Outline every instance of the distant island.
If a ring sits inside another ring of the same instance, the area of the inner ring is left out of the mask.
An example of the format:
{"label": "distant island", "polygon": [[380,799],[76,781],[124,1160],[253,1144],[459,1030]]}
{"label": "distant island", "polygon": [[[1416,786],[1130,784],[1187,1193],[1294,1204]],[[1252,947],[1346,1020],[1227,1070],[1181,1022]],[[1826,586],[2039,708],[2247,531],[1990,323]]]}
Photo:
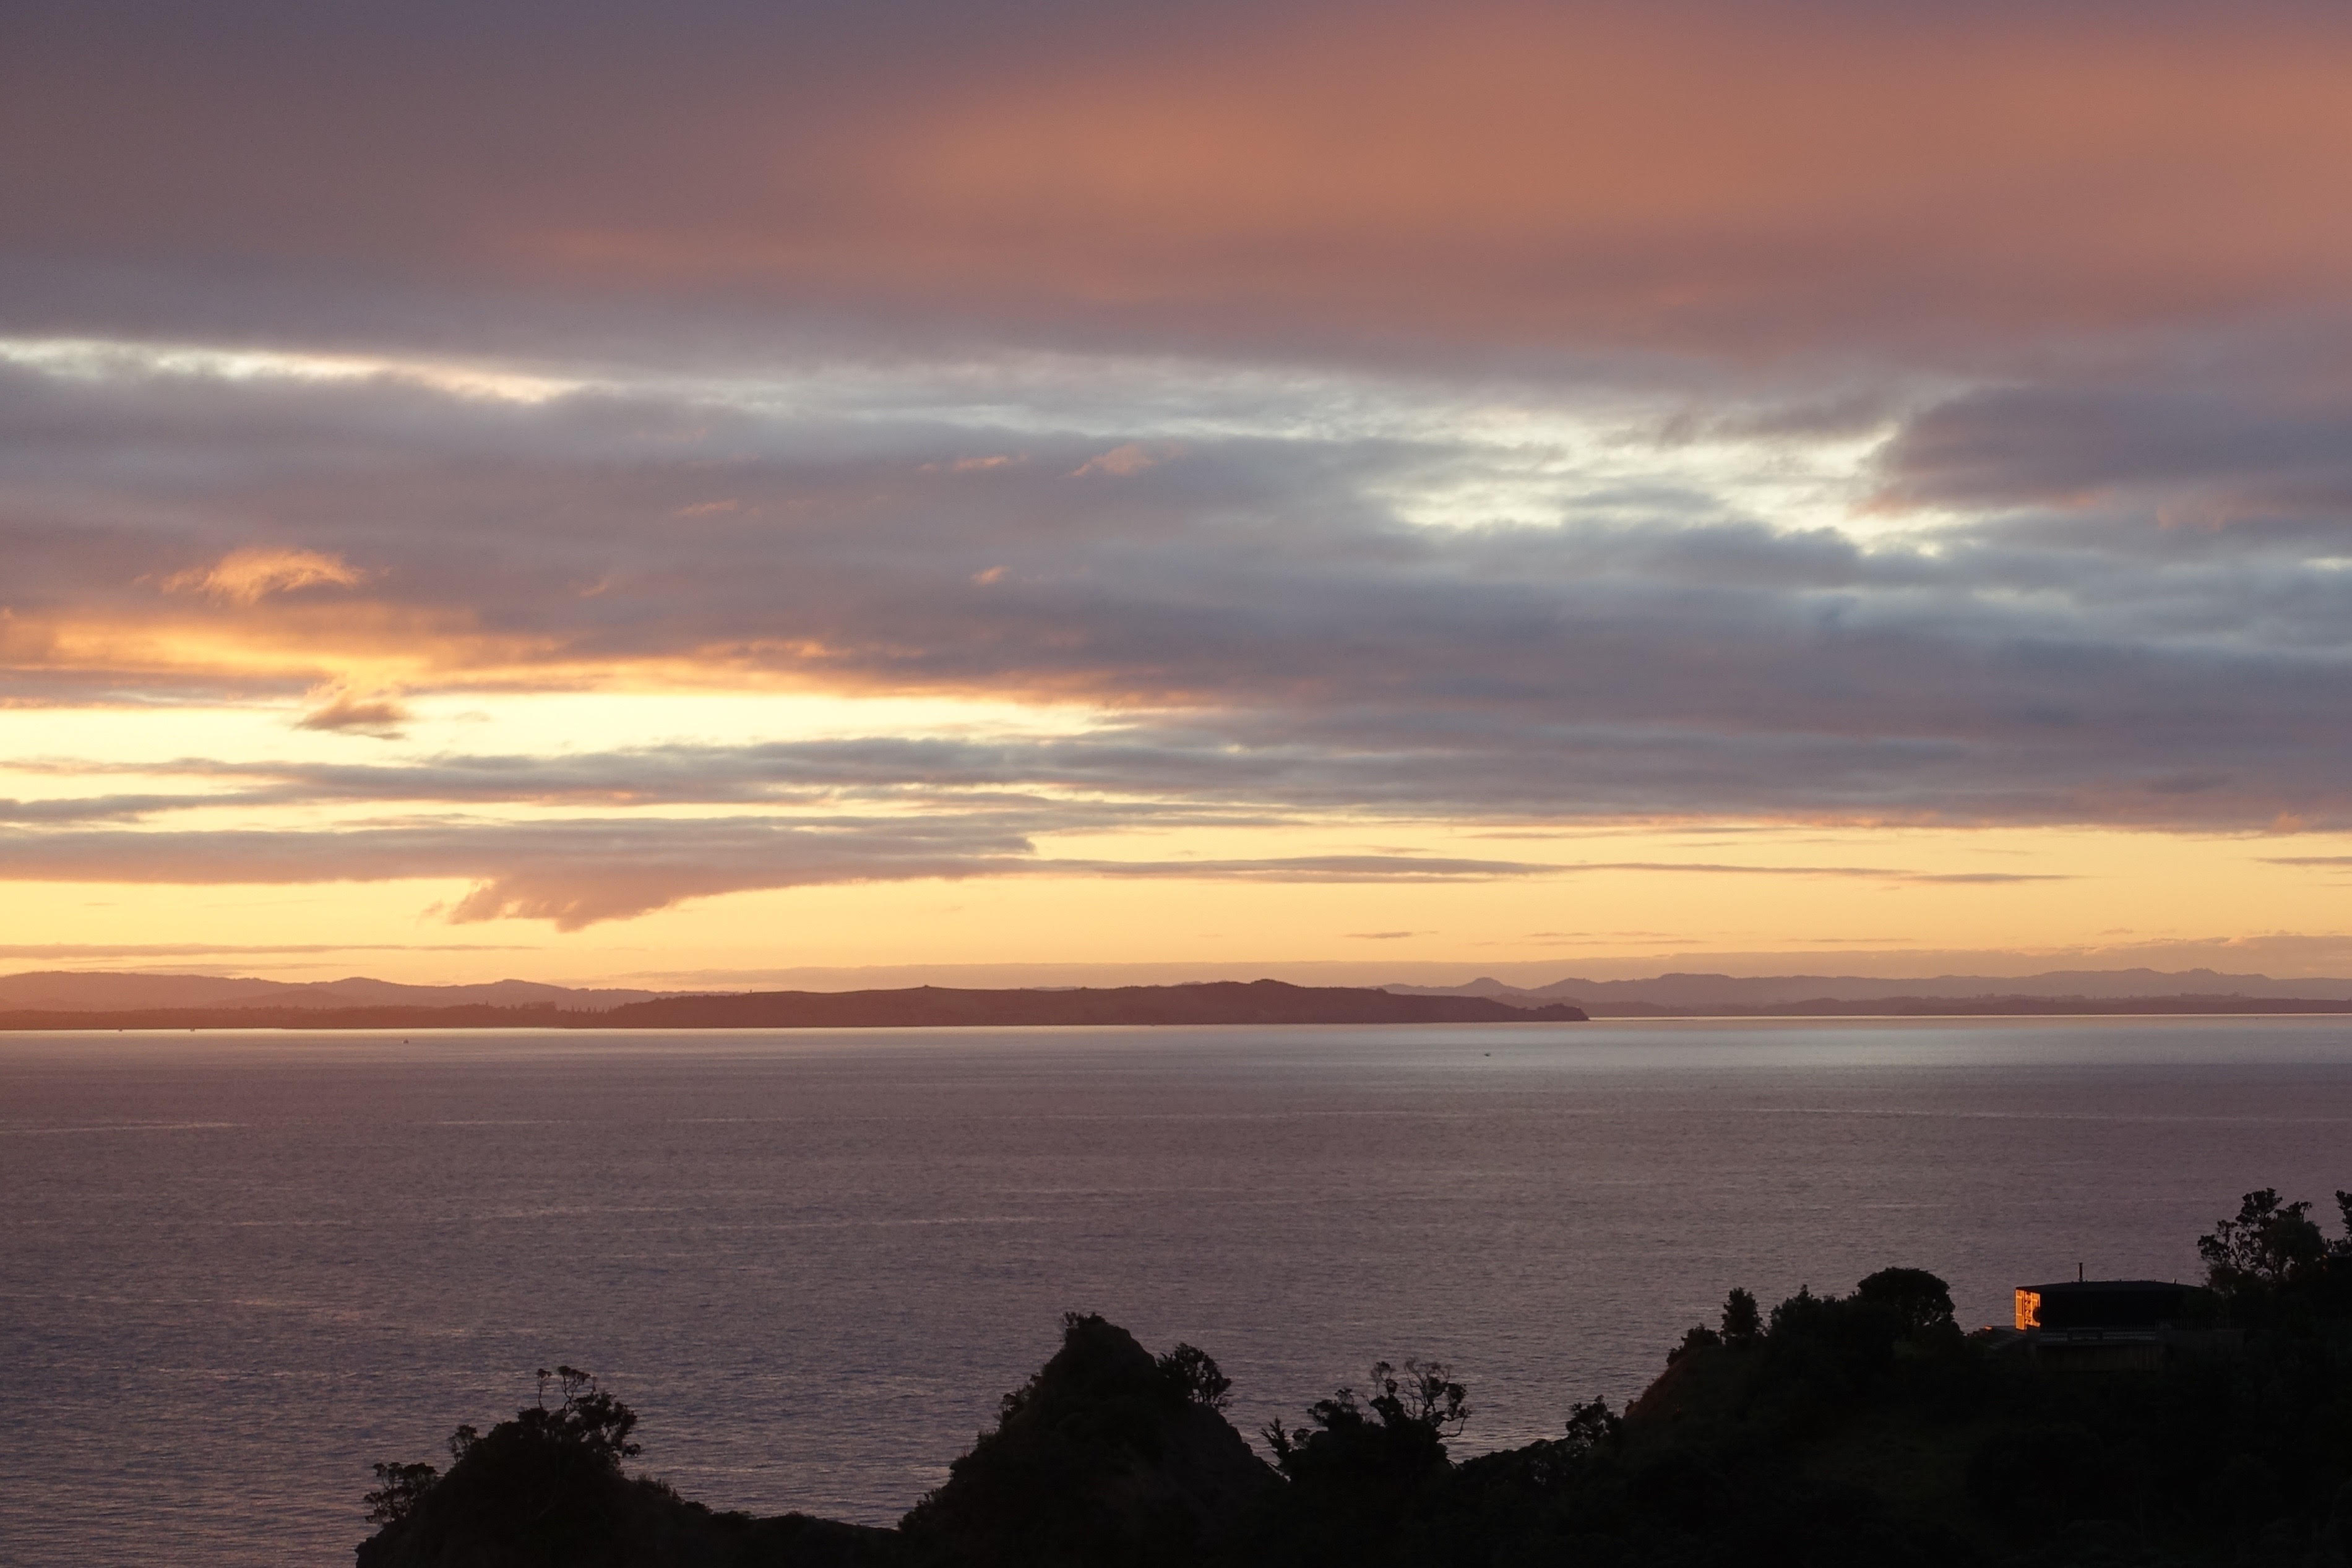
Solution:
{"label": "distant island", "polygon": [[655,1030],[1024,1026],[1395,1025],[1577,1023],[1588,1020],[1583,1009],[1559,1002],[1524,1006],[1479,996],[1406,995],[1372,988],[1310,987],[1261,981],[1104,988],[986,990],[929,987],[842,992],[786,991],[664,996],[588,1011],[536,1003],[433,1006],[382,1005],[339,1007],[248,1005],[88,1010],[24,1009],[0,1013],[0,1030],[249,1029],[415,1029],[519,1027]]}
{"label": "distant island", "polygon": [[298,983],[229,976],[67,971],[0,974],[0,1030],[153,1029],[772,1028],[1571,1022],[1582,1019],[2352,1015],[2352,980],[2137,970],[2054,972],[2015,977],[1953,975],[1906,978],[1669,973],[1641,980],[1561,979],[1529,989],[1484,976],[1456,985],[1309,986],[1269,979],[1065,987],[912,987],[821,990],[659,992],[509,980],[439,986],[357,978]]}
{"label": "distant island", "polygon": [[[1622,1413],[1596,1400],[1566,1410],[1558,1436],[1458,1460],[1448,1447],[1475,1420],[1477,1395],[1438,1363],[1377,1363],[1365,1379],[1262,1429],[1262,1454],[1226,1418],[1232,1384],[1207,1352],[1184,1343],[1156,1356],[1099,1315],[1069,1313],[1058,1350],[894,1529],[713,1510],[625,1467],[639,1452],[636,1414],[585,1371],[541,1372],[541,1398],[488,1431],[457,1427],[446,1468],[418,1459],[379,1463],[357,1568],[2344,1568],[2352,1539],[2352,1192],[2335,1194],[2345,1234],[2331,1240],[2305,1204],[2263,1189],[2201,1238],[2202,1289],[2138,1279],[2020,1288],[2015,1325],[1963,1331],[1944,1280],[1918,1268],[1883,1268],[1843,1296],[1801,1290],[1766,1311],[1748,1290],[1731,1289],[1717,1323],[1690,1328],[1649,1390]],[[801,1415],[822,1420],[829,1391],[813,1388]]]}

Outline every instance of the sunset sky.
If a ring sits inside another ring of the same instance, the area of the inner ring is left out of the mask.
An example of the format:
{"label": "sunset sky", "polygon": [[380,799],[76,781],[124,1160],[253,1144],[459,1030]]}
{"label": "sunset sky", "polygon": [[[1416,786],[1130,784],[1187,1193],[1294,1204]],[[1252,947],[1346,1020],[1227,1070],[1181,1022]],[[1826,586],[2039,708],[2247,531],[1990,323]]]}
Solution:
{"label": "sunset sky", "polygon": [[2336,5],[941,3],[11,3],[0,29],[0,965],[676,985],[1282,975],[1369,980],[1731,971],[1896,973],[2139,965],[2352,973],[2352,13]]}

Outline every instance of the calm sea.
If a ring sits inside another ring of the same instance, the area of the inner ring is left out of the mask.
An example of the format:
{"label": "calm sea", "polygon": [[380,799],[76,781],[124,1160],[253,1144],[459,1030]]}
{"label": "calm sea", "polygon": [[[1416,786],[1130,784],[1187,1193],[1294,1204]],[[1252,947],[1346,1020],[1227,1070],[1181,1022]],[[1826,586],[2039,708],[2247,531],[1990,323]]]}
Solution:
{"label": "calm sea", "polygon": [[1685,1325],[1713,1316],[1727,1288],[1838,1289],[1891,1262],[1932,1268],[1952,1281],[1964,1322],[2003,1320],[2011,1286],[2074,1274],[2192,1278],[2195,1237],[2256,1184],[2321,1199],[2352,1182],[2352,1030],[2344,1020],[2132,1020],[1460,1027],[688,1034],[0,1036],[0,1388],[11,1425],[0,1562],[36,1565],[348,1563],[373,1459],[435,1458],[457,1422],[487,1424],[531,1396],[533,1369],[562,1360],[592,1368],[643,1414],[644,1465],[714,1505],[889,1521],[920,1494],[1054,1345],[1065,1309],[1099,1310],[1158,1349],[1189,1339],[1223,1362],[1244,1430],[1298,1409],[1379,1358],[1440,1357],[1471,1387],[1474,1448],[1551,1434],[1575,1401],[1638,1393]]}

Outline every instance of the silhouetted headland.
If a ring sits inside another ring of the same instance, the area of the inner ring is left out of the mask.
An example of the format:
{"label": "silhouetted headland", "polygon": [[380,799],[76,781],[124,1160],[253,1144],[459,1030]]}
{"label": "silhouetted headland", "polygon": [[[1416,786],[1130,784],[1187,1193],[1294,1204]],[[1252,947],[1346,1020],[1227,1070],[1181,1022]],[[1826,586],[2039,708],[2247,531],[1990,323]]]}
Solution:
{"label": "silhouetted headland", "polygon": [[1562,1023],[1586,1021],[1583,1009],[1559,1002],[1523,1007],[1485,997],[1405,995],[1371,988],[1311,987],[1263,981],[1053,990],[920,987],[844,992],[796,991],[669,996],[593,1011],[541,1006],[179,1007],[100,1012],[28,1010],[0,1014],[0,1029],[285,1029],[555,1027],[579,1029],[824,1028],[997,1026]]}
{"label": "silhouetted headland", "polygon": [[2095,1568],[2345,1567],[2352,1537],[2352,1192],[2336,1194],[2345,1236],[2331,1241],[2303,1204],[2262,1190],[2200,1240],[2204,1286],[2093,1281],[2020,1289],[2017,1326],[1962,1331],[1944,1280],[1917,1268],[1885,1268],[1843,1296],[1801,1290],[1766,1312],[1747,1290],[1730,1290],[1717,1323],[1689,1330],[1650,1389],[1621,1414],[1596,1400],[1566,1410],[1558,1436],[1458,1460],[1448,1447],[1475,1417],[1475,1395],[1439,1363],[1378,1363],[1368,1378],[1263,1429],[1263,1456],[1226,1419],[1231,1384],[1206,1352],[1183,1343],[1157,1357],[1098,1315],[1070,1313],[1057,1351],[895,1529],[715,1510],[625,1467],[638,1453],[634,1412],[574,1368],[541,1374],[541,1399],[487,1433],[458,1427],[446,1473],[425,1462],[380,1464],[358,1568]]}

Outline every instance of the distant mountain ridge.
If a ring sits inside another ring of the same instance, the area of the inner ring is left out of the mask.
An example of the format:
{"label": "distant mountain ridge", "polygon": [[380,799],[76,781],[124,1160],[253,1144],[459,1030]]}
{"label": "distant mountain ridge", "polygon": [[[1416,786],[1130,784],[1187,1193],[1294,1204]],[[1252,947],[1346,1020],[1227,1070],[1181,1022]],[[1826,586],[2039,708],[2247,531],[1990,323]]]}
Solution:
{"label": "distant mountain ridge", "polygon": [[1569,977],[1538,987],[1516,987],[1486,976],[1449,988],[1391,984],[1385,988],[1399,994],[1478,995],[1520,1005],[1561,1000],[1591,1005],[1675,1008],[1706,1007],[1767,1008],[1812,1001],[1848,1004],[1927,1000],[2146,1001],[2192,997],[2202,1003],[2232,996],[2259,1000],[2352,1001],[2352,978],[2273,979],[2263,974],[2232,974],[2204,969],[2173,972],[2135,969],[2051,971],[2027,976],[1972,976],[1895,977],[1812,975],[1738,976],[1717,973],[1670,973],[1646,979],[1600,981]]}
{"label": "distant mountain ridge", "polygon": [[45,971],[0,976],[0,1011],[110,1012],[200,1008],[345,1009],[364,1007],[526,1006],[598,1011],[677,994],[638,989],[574,988],[519,980],[454,985],[414,985],[355,976],[327,982],[291,983],[244,977]]}
{"label": "distant mountain ridge", "polygon": [[572,1028],[576,1029],[827,1028],[1208,1025],[1331,1025],[1577,1023],[1587,1020],[1583,1010],[1565,1003],[1514,1004],[1479,996],[1405,996],[1375,988],[1307,987],[1263,980],[1093,989],[979,990],[925,987],[853,992],[767,992],[663,996],[597,1010],[538,1004],[427,1005],[393,1005],[296,1007],[249,1005],[98,1009],[11,1009],[0,1005],[0,1030]]}

